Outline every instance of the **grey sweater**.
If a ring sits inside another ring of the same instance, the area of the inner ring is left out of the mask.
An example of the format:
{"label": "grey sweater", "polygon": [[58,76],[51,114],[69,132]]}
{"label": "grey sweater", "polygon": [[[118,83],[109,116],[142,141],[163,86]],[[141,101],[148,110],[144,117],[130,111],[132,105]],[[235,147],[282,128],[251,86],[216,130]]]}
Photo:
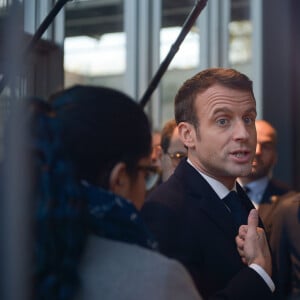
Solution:
{"label": "grey sweater", "polygon": [[102,238],[91,236],[88,241],[87,247],[80,268],[80,273],[82,286],[78,294],[77,300],[98,300],[102,299],[109,300],[187,300],[201,300],[190,276],[183,266],[178,262],[153,251],[134,245]]}

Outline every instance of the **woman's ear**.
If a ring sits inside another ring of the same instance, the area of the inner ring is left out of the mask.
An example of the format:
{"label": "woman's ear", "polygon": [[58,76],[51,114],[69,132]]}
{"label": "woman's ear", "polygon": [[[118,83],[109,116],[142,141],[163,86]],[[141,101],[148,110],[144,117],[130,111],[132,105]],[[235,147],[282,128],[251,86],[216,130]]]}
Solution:
{"label": "woman's ear", "polygon": [[125,198],[127,198],[128,193],[130,189],[130,179],[128,174],[126,170],[126,164],[122,162],[120,162],[115,165],[111,171],[109,179],[109,188],[112,192]]}
{"label": "woman's ear", "polygon": [[195,129],[193,125],[189,123],[185,122],[180,122],[178,125],[178,131],[180,139],[187,148],[193,148],[195,147],[196,135]]}

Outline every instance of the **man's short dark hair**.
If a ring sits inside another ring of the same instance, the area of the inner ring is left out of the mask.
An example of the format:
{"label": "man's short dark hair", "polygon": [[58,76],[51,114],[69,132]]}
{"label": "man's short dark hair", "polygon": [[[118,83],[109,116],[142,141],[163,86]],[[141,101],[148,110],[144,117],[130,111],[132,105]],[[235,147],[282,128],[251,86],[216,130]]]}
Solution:
{"label": "man's short dark hair", "polygon": [[181,122],[188,122],[192,124],[196,127],[198,126],[198,121],[195,109],[195,100],[198,94],[204,92],[210,87],[216,84],[237,90],[248,91],[252,96],[254,100],[253,85],[252,81],[245,75],[233,69],[225,68],[211,68],[200,72],[195,75],[191,78],[185,81],[177,93],[175,97],[175,119],[177,124]]}

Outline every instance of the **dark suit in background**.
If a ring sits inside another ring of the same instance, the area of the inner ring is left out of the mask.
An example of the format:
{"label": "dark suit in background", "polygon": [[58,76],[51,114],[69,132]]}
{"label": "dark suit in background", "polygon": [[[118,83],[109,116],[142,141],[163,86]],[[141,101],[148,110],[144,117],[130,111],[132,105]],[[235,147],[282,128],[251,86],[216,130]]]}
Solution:
{"label": "dark suit in background", "polygon": [[[272,298],[272,293],[261,277],[255,271],[243,264],[236,248],[235,237],[238,231],[238,227],[234,222],[231,214],[222,201],[203,177],[190,165],[184,159],[167,182],[162,184],[152,193],[142,209],[142,214],[145,220],[158,239],[163,254],[177,259],[183,263],[190,272],[198,289],[203,297],[207,298],[221,290],[231,299],[254,299],[258,292],[262,299]],[[238,185],[238,191],[242,202],[248,212],[254,207]]]}
{"label": "dark suit in background", "polygon": [[271,231],[275,208],[276,208],[278,203],[279,197],[277,196],[281,196],[291,191],[291,188],[286,185],[286,184],[272,178],[273,179],[270,179],[262,197],[261,202],[258,207],[258,209],[259,215],[263,222],[266,232],[267,236],[269,236]]}
{"label": "dark suit in background", "polygon": [[278,278],[277,291],[280,296],[280,299],[300,299],[300,193],[291,192],[281,197],[278,197],[276,202],[272,204],[272,219],[270,231],[270,243],[271,247],[278,271]]}
{"label": "dark suit in background", "polygon": [[277,130],[268,122],[264,120],[256,120],[257,140],[256,154],[253,162],[252,171],[248,176],[239,179],[244,186],[245,190],[248,190],[248,196],[257,206],[259,215],[263,222],[270,244],[277,273],[277,292],[280,296],[280,299],[289,299],[288,297],[292,295],[298,295],[296,299],[300,299],[300,229],[297,203],[289,199],[293,198],[291,188],[284,183],[272,178],[272,171],[278,160],[277,148]]}

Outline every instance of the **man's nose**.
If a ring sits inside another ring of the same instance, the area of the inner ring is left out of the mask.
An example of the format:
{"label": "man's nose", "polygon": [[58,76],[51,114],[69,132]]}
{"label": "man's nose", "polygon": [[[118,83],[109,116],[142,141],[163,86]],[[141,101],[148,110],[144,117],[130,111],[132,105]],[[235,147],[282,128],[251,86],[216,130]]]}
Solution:
{"label": "man's nose", "polygon": [[236,122],[234,130],[234,135],[236,140],[245,140],[249,138],[249,132],[244,123],[242,119],[241,121]]}
{"label": "man's nose", "polygon": [[257,142],[256,149],[256,155],[257,155],[261,154],[262,150],[262,148],[261,144]]}

